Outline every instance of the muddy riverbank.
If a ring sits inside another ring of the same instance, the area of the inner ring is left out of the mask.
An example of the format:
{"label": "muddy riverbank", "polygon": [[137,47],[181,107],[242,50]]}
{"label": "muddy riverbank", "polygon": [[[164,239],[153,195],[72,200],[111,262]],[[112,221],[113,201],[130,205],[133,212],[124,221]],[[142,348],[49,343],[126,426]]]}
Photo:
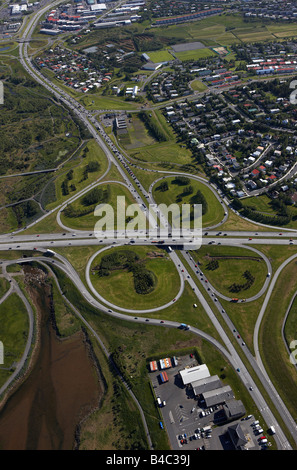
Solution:
{"label": "muddy riverbank", "polygon": [[70,337],[62,340],[58,337],[54,319],[51,286],[41,274],[34,282],[34,271],[29,267],[26,271],[26,276],[31,276],[30,282],[26,285],[37,312],[38,321],[36,348],[30,374],[8,399],[0,411],[0,450],[70,450],[75,448],[78,427],[80,422],[98,406],[103,393],[103,389],[88,338],[83,330],[79,331]]}

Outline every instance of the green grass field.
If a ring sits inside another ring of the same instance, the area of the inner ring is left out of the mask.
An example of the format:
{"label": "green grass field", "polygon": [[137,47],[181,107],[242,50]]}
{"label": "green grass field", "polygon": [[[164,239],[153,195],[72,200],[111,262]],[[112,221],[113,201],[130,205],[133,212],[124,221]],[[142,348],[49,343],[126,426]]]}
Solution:
{"label": "green grass field", "polygon": [[156,144],[156,140],[149,134],[144,124],[137,114],[133,114],[129,121],[128,128],[128,132],[124,134],[118,134],[117,138],[119,145],[128,150],[132,150],[136,148],[148,146]]}
{"label": "green grass field", "polygon": [[[55,197],[55,201],[50,203],[46,207],[48,211],[54,208],[58,205],[64,202],[70,197],[74,195],[76,191],[82,190],[85,187],[98,179],[107,169],[107,159],[103,151],[93,139],[86,144],[86,153],[84,147],[75,158],[71,160],[66,164],[58,177],[54,180],[55,190],[54,189]],[[73,169],[73,178],[69,182],[69,188],[73,183],[75,187],[75,191],[70,191],[68,195],[64,195],[62,191],[62,183],[66,178],[67,172]],[[99,163],[100,167],[97,171],[88,173],[88,177],[84,180],[84,172],[85,168],[89,163],[94,161]]]}
{"label": "green grass field", "polygon": [[[121,307],[143,310],[141,309],[155,308],[163,305],[172,300],[178,294],[180,287],[180,279],[173,263],[167,255],[165,251],[154,247],[126,247],[125,248],[139,255],[140,260],[146,260],[145,264],[146,268],[154,273],[157,279],[156,287],[150,294],[140,294],[136,293],[134,286],[132,273],[125,270],[117,270],[113,272],[108,276],[100,277],[96,274],[90,276],[93,285],[98,292],[107,300]],[[99,264],[102,257],[110,252],[106,251],[97,256],[93,261],[91,269]],[[159,258],[158,255],[165,255]],[[120,250],[116,248],[113,250]]]}
{"label": "green grass field", "polygon": [[182,61],[194,60],[205,59],[203,58],[213,57],[217,55],[215,52],[210,49],[206,48],[201,48],[203,49],[189,50],[190,51],[176,52],[175,54],[178,59]]}
{"label": "green grass field", "polygon": [[149,133],[141,119],[135,114],[132,115],[128,127],[128,133],[117,137],[119,144],[128,152],[131,157],[139,162],[160,163],[187,164],[192,162],[192,155],[189,149],[177,142],[177,136],[167,122],[165,118],[160,110],[151,111],[152,118],[167,139],[167,141],[159,142],[151,135]]}
{"label": "green grass field", "polygon": [[[103,191],[109,188],[110,192],[110,197],[107,203],[113,207],[114,211],[114,218],[116,221],[117,215],[117,197],[125,197],[125,206],[127,210],[128,205],[136,203],[129,190],[120,184],[115,183],[103,184],[99,186]],[[96,222],[100,219],[94,215],[94,209],[89,214],[76,217],[67,217],[62,211],[61,216],[61,220],[64,225],[73,229],[82,230],[94,230]],[[85,196],[82,196],[75,201],[69,205],[75,209],[80,210],[84,209],[85,207],[82,203],[82,201]],[[122,229],[123,227],[116,226],[118,229]]]}
{"label": "green grass field", "polygon": [[153,28],[149,31],[157,35],[161,35],[167,38],[178,38],[182,39],[186,42],[200,41],[207,46],[222,45],[226,46],[242,42],[253,42],[282,39],[284,37],[293,37],[297,35],[297,31],[296,24],[279,24],[263,22],[259,18],[252,21],[247,21],[239,14],[225,13],[221,15],[207,18],[199,21],[157,28],[156,32]]}
{"label": "green grass field", "polygon": [[[271,203],[271,199],[266,195],[265,194],[255,197],[246,198],[242,199],[242,203],[245,207],[247,206],[253,208],[257,212],[269,216],[277,216],[277,211],[273,207]],[[297,228],[297,207],[294,205],[287,206],[288,213],[292,218],[288,224],[284,225],[284,227],[291,228]]]}
{"label": "green grass field", "polygon": [[282,336],[280,333],[285,313],[292,297],[296,290],[296,285],[295,281],[297,273],[297,266],[296,261],[292,261],[282,272],[278,280],[268,304],[264,318],[262,322],[259,339],[260,350],[262,359],[277,389],[282,395],[290,412],[292,413],[293,419],[297,419],[296,408],[296,393],[295,393],[297,377],[297,373],[294,366],[290,361],[289,355],[285,347]]}
{"label": "green grass field", "polygon": [[[267,273],[266,265],[263,259],[255,253],[243,248],[228,247],[222,246],[202,246],[199,250],[193,252],[193,258],[200,263],[200,267],[211,284],[222,294],[231,298],[236,297],[240,299],[248,298],[257,294],[261,288],[265,280]],[[255,280],[253,284],[247,289],[243,289],[237,293],[230,292],[230,286],[235,283],[244,285],[245,281],[242,274],[247,270],[254,276]],[[212,259],[216,259],[219,265],[217,269],[211,269],[209,264]]]}
{"label": "green grass field", "polygon": [[[208,207],[207,213],[203,215],[202,222],[202,226],[206,227],[214,225],[218,223],[222,220],[224,213],[223,209],[221,205],[215,196],[209,188],[204,184],[193,179],[190,179],[190,184],[193,188],[193,194],[183,197],[181,202],[178,202],[179,205],[184,204],[189,204],[193,195],[199,190],[201,191],[207,201]],[[176,202],[177,198],[182,192],[185,188],[176,184],[172,183],[175,179],[175,177],[166,178],[169,189],[166,191],[162,192],[158,190],[159,185],[161,182],[155,184],[153,191],[153,196],[157,204],[164,203],[168,205]]]}
{"label": "green grass field", "polygon": [[207,89],[207,85],[206,85],[200,80],[193,80],[190,85],[193,90],[196,91],[201,92]]}
{"label": "green grass field", "polygon": [[[0,366],[0,386],[4,383],[14,370],[14,363],[20,360],[26,344],[28,332],[28,315],[24,304],[17,294],[12,293],[0,306],[0,338],[4,346],[4,362],[3,366]],[[12,370],[6,370],[4,369],[11,369]]]}
{"label": "green grass field", "polygon": [[10,286],[10,285],[7,279],[2,277],[0,279],[0,298],[7,292]]}
{"label": "green grass field", "polygon": [[98,93],[92,94],[85,95],[79,98],[79,100],[83,106],[84,106],[89,110],[95,109],[95,110],[99,109],[118,110],[134,110],[140,108],[140,104],[124,100],[124,99],[111,96],[104,96]]}
{"label": "green grass field", "polygon": [[131,157],[141,162],[160,163],[185,164],[191,163],[192,159],[190,151],[185,147],[180,146],[180,145],[173,142],[167,142],[169,143],[156,144],[144,147],[136,151],[131,151]]}
{"label": "green grass field", "polygon": [[165,62],[174,60],[174,58],[170,51],[166,50],[159,50],[161,51],[157,51],[147,52],[147,54],[150,58],[152,62],[157,63],[161,62]]}

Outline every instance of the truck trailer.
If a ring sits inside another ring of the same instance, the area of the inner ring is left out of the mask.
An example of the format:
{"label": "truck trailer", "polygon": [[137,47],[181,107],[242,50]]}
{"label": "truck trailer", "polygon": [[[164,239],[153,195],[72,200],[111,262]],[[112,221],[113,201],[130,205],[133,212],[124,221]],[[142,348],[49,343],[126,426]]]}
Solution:
{"label": "truck trailer", "polygon": [[166,372],[161,372],[159,376],[160,378],[161,383],[165,383],[169,381],[167,380],[169,380]]}

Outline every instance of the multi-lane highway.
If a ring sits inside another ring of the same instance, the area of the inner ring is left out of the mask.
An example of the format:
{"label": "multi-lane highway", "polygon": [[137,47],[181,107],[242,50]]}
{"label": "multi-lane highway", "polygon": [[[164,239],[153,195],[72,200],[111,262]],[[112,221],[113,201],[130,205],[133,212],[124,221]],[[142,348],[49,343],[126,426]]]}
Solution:
{"label": "multi-lane highway", "polygon": [[[236,347],[231,339],[236,330],[220,302],[220,298],[226,299],[215,286],[205,285],[203,274],[196,267],[190,254],[181,249],[181,241],[168,237],[164,246],[170,244],[174,249],[169,255],[180,276],[180,289],[175,295],[175,300],[181,296],[187,281],[197,297],[197,301],[205,311],[221,338],[220,342],[198,329],[190,327],[191,332],[205,339],[221,352],[228,362],[233,366],[261,413],[268,427],[274,425],[276,429],[275,441],[279,449],[289,450],[291,447],[286,436],[256,383],[255,378],[259,380],[262,386],[268,393],[271,401],[280,414],[295,443],[297,444],[297,428],[293,419],[274,387],[262,363],[257,342],[259,328],[274,286],[283,267],[280,267],[273,277],[268,276],[257,295],[246,301],[251,301],[266,293],[265,301],[262,307],[255,330],[255,344],[256,358],[252,355],[241,337]],[[142,310],[121,308],[108,302],[94,290],[89,275],[91,258],[86,268],[86,286],[68,260],[57,253],[53,258],[44,256],[44,250],[70,246],[84,246],[89,245],[98,246],[98,250],[110,250],[125,243],[133,243],[112,233],[98,239],[93,231],[73,230],[62,223],[60,215],[66,204],[62,204],[54,210],[43,216],[45,218],[55,212],[57,216],[57,221],[61,228],[61,233],[45,233],[34,235],[21,231],[11,234],[0,235],[0,251],[17,250],[21,251],[34,250],[42,255],[32,258],[49,265],[53,264],[67,275],[87,302],[109,315],[128,321],[143,323],[169,328],[178,328],[179,323],[146,316],[152,312],[161,311],[171,305],[171,302],[156,309]],[[23,41],[19,46],[20,61],[31,77],[43,86],[58,99],[71,109],[85,125],[104,152],[108,161],[108,167],[105,173],[94,183],[68,199],[67,203],[73,202],[95,186],[101,184],[114,164],[124,181],[125,186],[142,209],[144,216],[148,217],[147,205],[154,203],[152,192],[153,184],[147,191],[132,173],[130,162],[117,148],[94,117],[63,90],[54,85],[32,66],[28,52],[28,43],[37,23],[48,7],[44,7],[36,15],[31,17],[23,32]],[[215,187],[202,178],[186,174],[208,185],[222,205],[224,214],[221,221],[214,227],[202,230],[201,244],[214,244],[230,246],[244,246],[262,256],[267,267],[267,274],[272,272],[269,260],[252,245],[288,245],[297,243],[297,232],[263,228],[262,232],[238,231],[218,231],[220,226],[226,221],[229,213],[228,201],[222,200]],[[3,261],[3,269],[7,276],[6,266],[16,262],[20,263],[29,262],[31,258],[16,258],[15,260]],[[132,240],[134,244],[152,245],[151,237]],[[169,223],[161,213],[156,223],[165,226]],[[9,292],[15,291],[21,294],[14,279],[10,279],[12,286]],[[23,357],[24,362],[29,351],[30,343],[28,339],[28,346]],[[147,430],[145,419],[142,413],[143,424]],[[57,1],[51,4],[51,8],[61,2]],[[176,172],[165,172],[169,175],[176,175]],[[156,182],[160,179],[156,170]],[[223,328],[222,324],[226,324],[228,329]],[[220,315],[225,322],[219,321]]]}

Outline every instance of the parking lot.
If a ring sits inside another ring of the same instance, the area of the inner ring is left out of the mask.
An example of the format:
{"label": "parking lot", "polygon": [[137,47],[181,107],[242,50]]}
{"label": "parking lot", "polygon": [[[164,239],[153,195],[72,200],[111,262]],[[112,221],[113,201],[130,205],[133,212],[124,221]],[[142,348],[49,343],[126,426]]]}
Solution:
{"label": "parking lot", "polygon": [[[264,432],[258,433],[262,425],[257,425],[258,429],[253,427],[254,417],[244,418],[227,423],[221,422],[222,409],[222,405],[217,405],[213,407],[206,409],[200,404],[190,388],[184,386],[178,372],[188,366],[194,366],[198,365],[194,357],[185,356],[178,359],[178,366],[167,369],[168,382],[162,384],[159,379],[160,371],[151,372],[150,377],[156,396],[166,403],[160,407],[163,423],[168,435],[173,450],[193,450],[197,449],[206,450],[229,450],[234,449],[228,430],[229,426],[235,426],[240,423],[240,427],[247,442],[244,446],[251,450],[261,450],[260,438],[264,436]],[[201,416],[203,412],[206,416]]]}

